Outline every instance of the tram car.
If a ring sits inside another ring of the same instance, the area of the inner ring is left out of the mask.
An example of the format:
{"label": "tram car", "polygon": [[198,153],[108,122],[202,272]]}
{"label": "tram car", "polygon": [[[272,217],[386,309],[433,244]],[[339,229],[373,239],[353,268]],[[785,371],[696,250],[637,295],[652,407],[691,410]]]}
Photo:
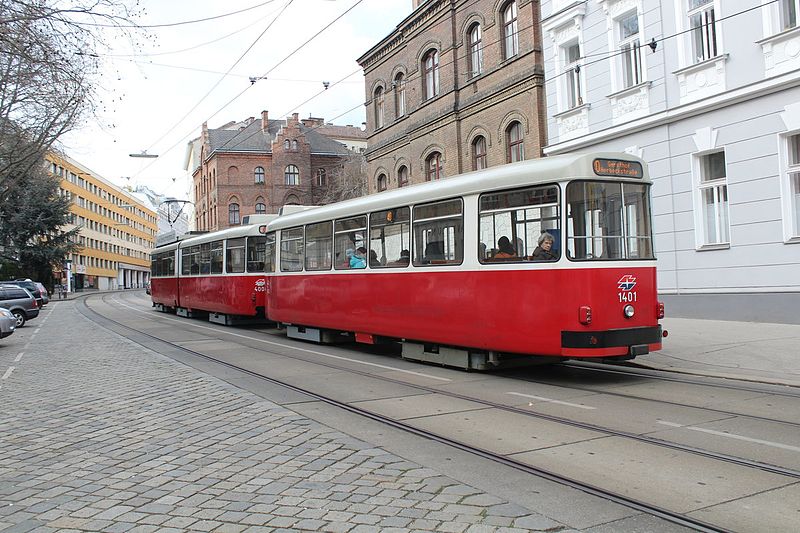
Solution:
{"label": "tram car", "polygon": [[151,254],[151,298],[155,309],[166,312],[176,312],[179,316],[192,317],[209,315],[210,321],[228,325],[265,320],[266,269],[267,225],[277,215],[265,215],[259,217],[251,216],[245,225],[190,237],[155,248]]}
{"label": "tram car", "polygon": [[651,221],[650,180],[643,160],[621,152],[555,156],[505,165],[325,206],[279,217],[269,224],[267,236],[276,246],[267,248],[267,255],[274,254],[267,296],[268,318],[286,326],[288,336],[321,342],[345,336],[359,342],[403,341],[403,357],[478,370],[525,357],[629,359],[661,348],[663,305],[657,299],[656,270]]}

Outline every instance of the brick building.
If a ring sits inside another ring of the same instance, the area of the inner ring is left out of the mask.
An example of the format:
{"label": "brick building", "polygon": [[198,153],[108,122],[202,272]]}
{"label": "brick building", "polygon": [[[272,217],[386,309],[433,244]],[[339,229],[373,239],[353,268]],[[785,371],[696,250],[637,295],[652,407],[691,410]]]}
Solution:
{"label": "brick building", "polygon": [[514,161],[539,157],[545,142],[546,124],[539,2],[531,0],[414,0],[412,13],[391,33],[358,60],[365,73],[368,144],[366,153],[370,193]]}
{"label": "brick building", "polygon": [[354,156],[345,145],[325,134],[324,126],[352,138],[365,137],[365,132],[355,127],[326,125],[322,119],[313,118],[301,121],[296,113],[285,120],[270,120],[267,111],[263,111],[260,120],[252,117],[240,122],[231,122],[217,129],[211,129],[203,123],[201,136],[190,142],[187,148],[186,167],[193,177],[194,229],[212,231],[238,225],[246,214],[275,213],[285,204],[315,205],[322,198],[330,181],[329,177],[337,172],[348,158]]}

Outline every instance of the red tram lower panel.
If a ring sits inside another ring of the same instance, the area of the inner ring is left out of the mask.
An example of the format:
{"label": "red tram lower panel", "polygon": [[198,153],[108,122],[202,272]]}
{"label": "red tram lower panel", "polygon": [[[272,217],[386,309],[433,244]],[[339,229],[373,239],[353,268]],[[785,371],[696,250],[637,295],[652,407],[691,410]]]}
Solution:
{"label": "red tram lower panel", "polygon": [[253,317],[263,314],[265,308],[266,280],[263,274],[257,275],[250,274],[244,275],[192,276],[177,278],[153,278],[151,282],[152,302],[169,306],[229,315]]}
{"label": "red tram lower panel", "polygon": [[[620,268],[455,271],[377,272],[277,276],[270,279],[271,287],[268,295],[269,319],[285,323],[491,351],[561,357],[603,357],[635,355],[661,349],[661,331],[658,321],[655,267],[632,266]],[[632,306],[631,316],[625,317],[626,306]]]}

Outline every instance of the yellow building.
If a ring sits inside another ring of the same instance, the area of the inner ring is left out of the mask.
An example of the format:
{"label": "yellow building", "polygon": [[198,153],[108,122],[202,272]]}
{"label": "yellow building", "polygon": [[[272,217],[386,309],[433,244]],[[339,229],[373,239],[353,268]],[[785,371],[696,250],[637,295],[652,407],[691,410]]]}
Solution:
{"label": "yellow building", "polygon": [[142,287],[149,280],[150,266],[150,251],[154,248],[157,231],[157,215],[153,209],[127,191],[109,182],[67,156],[52,154],[47,157],[48,170],[61,179],[60,194],[71,199],[71,222],[67,229],[80,228],[78,240],[81,249],[66,260],[61,272],[62,284],[68,285],[70,291],[89,289],[105,290]]}

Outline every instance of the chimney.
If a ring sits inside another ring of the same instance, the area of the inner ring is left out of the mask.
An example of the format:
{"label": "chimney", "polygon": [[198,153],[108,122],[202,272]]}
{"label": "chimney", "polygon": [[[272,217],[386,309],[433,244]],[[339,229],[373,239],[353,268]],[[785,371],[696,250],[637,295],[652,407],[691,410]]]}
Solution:
{"label": "chimney", "polygon": [[267,132],[269,127],[268,118],[268,111],[264,109],[261,113],[261,125],[262,131]]}
{"label": "chimney", "polygon": [[299,122],[299,113],[293,113],[292,116],[292,122],[296,124],[300,123]]}

